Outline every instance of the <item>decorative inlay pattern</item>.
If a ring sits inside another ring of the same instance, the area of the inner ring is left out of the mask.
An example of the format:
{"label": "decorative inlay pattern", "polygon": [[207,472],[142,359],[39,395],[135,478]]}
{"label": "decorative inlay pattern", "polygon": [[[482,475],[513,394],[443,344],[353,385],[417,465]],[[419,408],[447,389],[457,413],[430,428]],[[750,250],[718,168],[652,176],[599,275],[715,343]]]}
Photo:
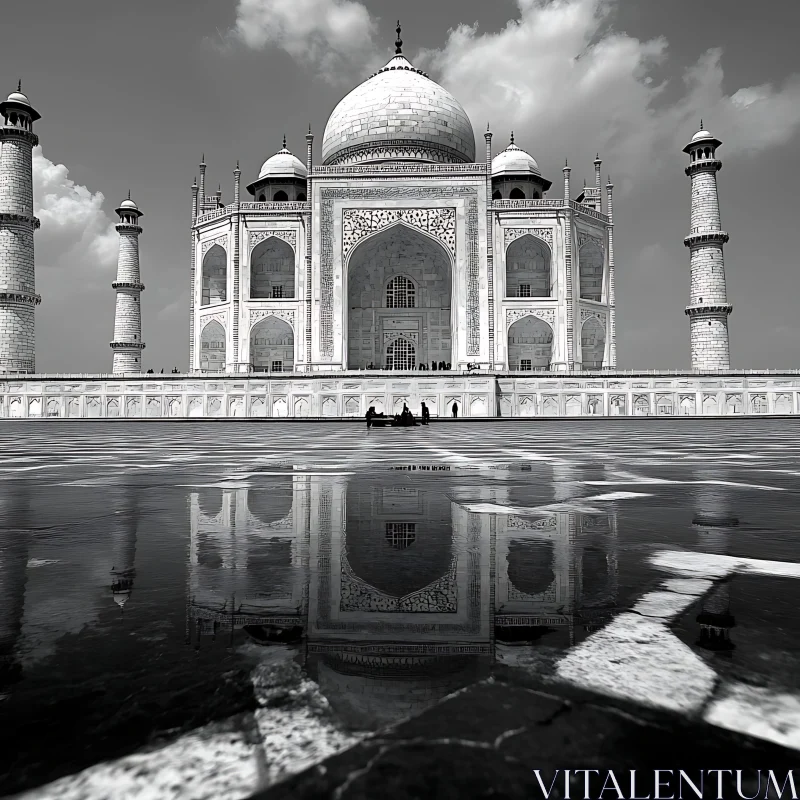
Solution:
{"label": "decorative inlay pattern", "polygon": [[271,237],[280,239],[286,242],[296,251],[296,230],[256,230],[254,231],[249,231],[249,251],[251,252],[261,242]]}
{"label": "decorative inlay pattern", "polygon": [[342,222],[343,256],[346,256],[359,241],[371,233],[378,231],[397,222],[402,222],[432,235],[448,247],[451,255],[455,257],[455,208],[400,208],[398,209],[344,209]]}
{"label": "decorative inlay pattern", "polygon": [[508,516],[506,526],[509,528],[531,530],[548,530],[557,528],[557,518],[551,517],[534,520],[527,519],[515,516]]}
{"label": "decorative inlay pattern", "polygon": [[295,310],[265,309],[267,310],[251,310],[249,313],[249,329],[265,318],[271,316],[275,317],[288,323],[294,331],[295,323]]}
{"label": "decorative inlay pattern", "polygon": [[553,228],[505,228],[505,243],[506,247],[515,240],[526,235],[531,235],[546,242],[551,249],[553,248]]}
{"label": "decorative inlay pattern", "polygon": [[534,316],[545,321],[553,327],[555,324],[555,309],[550,309],[527,308],[529,309],[506,309],[506,326],[508,328],[515,322],[527,316]]}
{"label": "decorative inlay pattern", "polygon": [[201,329],[203,328],[212,321],[219,321],[225,328],[227,320],[227,311],[201,316],[199,321]]}
{"label": "decorative inlay pattern", "polygon": [[592,309],[584,309],[586,308],[580,310],[580,319],[582,324],[591,317],[596,317],[604,325],[606,324],[607,314],[603,311]]}
{"label": "decorative inlay pattern", "polygon": [[480,355],[480,317],[479,294],[480,261],[479,256],[477,190],[474,186],[456,186],[447,187],[415,187],[393,186],[322,189],[320,193],[320,234],[321,240],[320,279],[321,286],[320,331],[321,354],[324,360],[332,360],[334,348],[333,325],[334,271],[334,223],[333,204],[336,199],[361,201],[395,199],[430,200],[447,199],[465,199],[467,206],[466,242],[467,248],[467,354],[471,356]]}
{"label": "decorative inlay pattern", "polygon": [[342,555],[340,610],[345,611],[428,613],[455,613],[457,609],[458,592],[456,576],[457,558],[453,558],[447,573],[424,588],[403,597],[397,598],[380,591],[360,579],[351,568],[345,555]]}
{"label": "decorative inlay pattern", "polygon": [[[384,331],[384,344],[397,338],[405,338],[417,344],[419,343],[419,334],[415,331]],[[408,387],[393,386],[395,389],[408,388]]]}
{"label": "decorative inlay pattern", "polygon": [[593,233],[583,232],[579,232],[578,240],[579,248],[590,242],[595,244],[603,250],[604,250],[604,242],[601,236]]}
{"label": "decorative inlay pattern", "polygon": [[220,246],[227,252],[227,246],[228,236],[224,235],[203,242],[201,247],[202,257],[204,257],[211,248],[216,245]]}

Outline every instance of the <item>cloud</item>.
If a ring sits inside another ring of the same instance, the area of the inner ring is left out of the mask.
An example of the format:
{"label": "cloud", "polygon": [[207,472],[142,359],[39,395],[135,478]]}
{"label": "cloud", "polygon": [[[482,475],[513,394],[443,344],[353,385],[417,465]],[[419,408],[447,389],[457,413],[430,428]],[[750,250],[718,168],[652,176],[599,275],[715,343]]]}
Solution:
{"label": "cloud", "polygon": [[585,164],[589,173],[595,152],[599,150],[608,164],[613,165],[615,181],[623,191],[673,161],[702,119],[726,144],[725,152],[756,152],[788,142],[800,126],[800,75],[791,76],[778,88],[768,84],[740,89],[727,96],[723,90],[722,51],[710,49],[685,74],[678,99],[665,100],[666,83],[655,78],[668,61],[668,42],[661,37],[644,42],[613,29],[614,0],[517,0],[519,17],[497,33],[479,33],[477,26],[461,25],[451,31],[443,48],[422,53],[416,65],[427,69],[463,103],[478,131],[489,120],[503,143],[511,128],[517,133],[517,142],[537,156],[568,157],[573,165]]}
{"label": "cloud", "polygon": [[51,267],[86,280],[102,276],[105,284],[108,271],[116,266],[118,252],[118,236],[111,221],[102,208],[105,198],[101,192],[92,193],[88,188],[73,181],[66,166],[52,162],[43,155],[41,147],[37,146],[33,152],[34,213],[41,220],[41,228],[35,239],[37,267]]}
{"label": "cloud", "polygon": [[239,0],[234,28],[229,34],[254,50],[272,46],[282,49],[299,63],[315,67],[323,79],[332,84],[346,83],[350,84],[366,76],[381,60],[374,43],[376,25],[365,6],[353,0]]}

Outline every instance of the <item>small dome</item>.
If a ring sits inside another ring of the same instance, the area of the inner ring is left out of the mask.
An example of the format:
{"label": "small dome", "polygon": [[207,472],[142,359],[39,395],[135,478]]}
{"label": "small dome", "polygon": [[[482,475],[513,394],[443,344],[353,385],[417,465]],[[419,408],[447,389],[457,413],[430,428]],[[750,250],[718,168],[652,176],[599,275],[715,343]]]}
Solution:
{"label": "small dome", "polygon": [[462,106],[449,92],[412,65],[403,55],[397,54],[381,69],[354,89],[340,101],[329,118],[323,138],[322,155],[324,164],[347,163],[352,160],[364,163],[382,161],[389,158],[427,162],[459,163],[475,161],[475,140],[472,125]]}
{"label": "small dome", "polygon": [[541,176],[541,172],[536,161],[531,155],[514,144],[513,139],[507,148],[492,159],[492,176],[515,174],[532,174],[537,176]]}
{"label": "small dome", "polygon": [[698,130],[693,136],[691,141],[695,142],[700,140],[713,138],[711,133],[706,130]]}
{"label": "small dome", "polygon": [[284,147],[277,153],[265,161],[261,168],[258,178],[261,179],[278,177],[294,178],[306,180],[307,176],[307,168],[302,162],[287,149],[284,142]]}
{"label": "small dome", "polygon": [[136,203],[130,199],[130,197],[120,203],[120,208],[138,210]]}
{"label": "small dome", "polygon": [[112,595],[115,603],[121,608],[125,605],[129,598],[130,598],[131,592],[130,590],[124,590],[120,591],[114,591]]}
{"label": "small dome", "polygon": [[19,91],[14,91],[7,97],[7,102],[12,102],[26,105],[30,106],[30,102],[26,95]]}

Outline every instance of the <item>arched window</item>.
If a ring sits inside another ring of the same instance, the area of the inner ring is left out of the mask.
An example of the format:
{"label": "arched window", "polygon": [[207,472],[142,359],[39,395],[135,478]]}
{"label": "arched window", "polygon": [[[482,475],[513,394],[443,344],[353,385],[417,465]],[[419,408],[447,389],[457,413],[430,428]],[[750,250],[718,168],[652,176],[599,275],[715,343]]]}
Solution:
{"label": "arched window", "polygon": [[300,192],[297,197],[297,201],[301,202],[305,202],[307,199],[306,193]]}
{"label": "arched window", "polygon": [[291,246],[283,240],[271,236],[254,247],[251,256],[250,279],[250,298],[255,299],[283,299],[295,297],[295,254]]}
{"label": "arched window", "polygon": [[391,342],[387,348],[386,353],[386,368],[390,370],[411,370],[415,369],[416,363],[416,355],[415,348],[412,343],[403,338],[398,338]]}
{"label": "arched window", "polygon": [[288,201],[288,196],[286,192],[282,190],[280,190],[275,193],[273,197],[273,201],[278,202],[283,202]]}
{"label": "arched window", "polygon": [[509,370],[547,370],[550,364],[553,347],[553,329],[545,320],[531,316],[526,316],[511,325],[508,332],[508,354]]}
{"label": "arched window", "polygon": [[602,298],[604,261],[604,253],[602,248],[592,240],[588,240],[579,250],[580,298],[600,302]]}
{"label": "arched window", "polygon": [[601,369],[603,365],[603,361],[605,348],[605,328],[595,316],[586,319],[581,329],[581,348],[582,364],[584,369]]}
{"label": "arched window", "polygon": [[264,193],[261,193],[258,198],[259,203],[260,202],[264,202],[266,201],[266,197]]}
{"label": "arched window", "polygon": [[415,308],[415,287],[412,281],[404,276],[396,276],[388,284],[387,289],[386,304],[388,308]]}
{"label": "arched window", "polygon": [[287,372],[293,370],[294,360],[294,333],[292,328],[288,323],[273,316],[268,316],[253,326],[250,335],[250,364],[253,372]]}
{"label": "arched window", "polygon": [[550,250],[544,242],[527,233],[511,243],[506,252],[506,297],[547,297],[551,295]]}
{"label": "arched window", "polygon": [[227,279],[227,253],[219,244],[211,247],[203,258],[202,267],[202,290],[201,305],[205,306],[214,303],[226,301]]}
{"label": "arched window", "polygon": [[511,199],[525,199],[525,194],[520,188],[515,188],[510,191],[509,197]]}
{"label": "arched window", "polygon": [[224,372],[226,364],[226,333],[220,322],[213,320],[202,329],[201,338],[200,369],[205,372]]}
{"label": "arched window", "polygon": [[500,191],[499,190],[495,190],[492,195],[492,199],[494,200],[498,200],[502,199],[502,196]]}

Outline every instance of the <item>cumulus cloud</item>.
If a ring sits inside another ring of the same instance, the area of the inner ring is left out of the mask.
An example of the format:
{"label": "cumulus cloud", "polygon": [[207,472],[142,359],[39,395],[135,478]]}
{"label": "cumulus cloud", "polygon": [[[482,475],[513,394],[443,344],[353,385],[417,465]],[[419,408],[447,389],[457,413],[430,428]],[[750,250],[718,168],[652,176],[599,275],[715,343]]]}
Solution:
{"label": "cumulus cloud", "polygon": [[69,179],[69,169],[64,164],[56,164],[43,155],[41,147],[37,146],[33,152],[33,166],[34,212],[41,222],[41,228],[35,239],[37,266],[52,267],[89,278],[99,272],[103,274],[117,264],[118,238],[112,221],[103,210],[104,197],[101,192],[92,193],[88,188]]}
{"label": "cumulus cloud", "polygon": [[675,101],[664,100],[665,83],[654,77],[668,59],[668,43],[662,38],[642,41],[613,29],[614,0],[517,0],[519,16],[498,33],[479,33],[477,26],[461,25],[451,31],[443,49],[423,52],[416,65],[426,68],[462,102],[478,130],[489,120],[496,132],[515,129],[519,145],[553,158],[568,156],[571,163],[586,163],[589,172],[591,159],[598,150],[613,167],[615,180],[623,191],[635,179],[653,175],[668,158],[671,162],[702,119],[725,142],[726,152],[757,151],[788,142],[800,126],[800,75],[790,76],[780,88],[770,85],[742,88],[727,96],[723,90],[722,51],[710,49],[685,73],[680,95]]}
{"label": "cumulus cloud", "polygon": [[331,83],[350,83],[364,76],[365,70],[372,68],[381,60],[374,43],[376,25],[365,6],[353,0],[239,0],[232,36],[251,48],[259,50],[271,45],[283,50],[300,63],[314,66],[325,80]]}

